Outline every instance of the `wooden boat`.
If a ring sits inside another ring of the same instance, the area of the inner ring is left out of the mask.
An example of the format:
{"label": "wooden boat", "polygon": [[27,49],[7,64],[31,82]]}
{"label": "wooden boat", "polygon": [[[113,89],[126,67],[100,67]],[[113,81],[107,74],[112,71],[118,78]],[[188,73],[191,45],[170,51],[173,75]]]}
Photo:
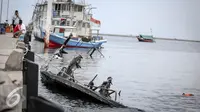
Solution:
{"label": "wooden boat", "polygon": [[[80,64],[82,57],[80,54],[79,56],[78,56],[74,58],[73,59],[68,66],[69,67],[63,67],[57,74],[53,73],[50,71],[48,71],[48,68],[49,64],[42,66],[40,70],[41,76],[41,78],[42,82],[48,85],[56,85],[56,87],[60,87],[64,88],[61,90],[66,90],[69,92],[73,92],[74,94],[74,91],[78,92],[79,95],[77,96],[83,95],[84,97],[88,97],[88,98],[93,100],[93,101],[108,105],[114,107],[118,107],[125,108],[126,106],[116,101],[117,99],[117,92],[115,91],[111,93],[115,93],[115,100],[113,100],[109,97],[104,96],[93,90],[87,85],[82,84],[80,83],[76,80],[75,79],[73,75],[73,70],[75,70],[77,68],[81,68]],[[92,81],[89,82],[93,82],[96,77],[96,76],[95,77]],[[49,60],[51,61],[53,58],[53,57]],[[96,88],[98,88],[97,86]],[[112,89],[111,91],[113,91]]]}
{"label": "wooden boat", "polygon": [[[86,38],[74,37],[70,39],[66,46],[67,47],[85,48],[98,48],[102,46],[102,44],[107,42],[107,40],[95,36],[93,40],[88,39]],[[65,41],[67,36],[63,36],[65,35],[64,33],[52,32],[51,34],[50,32],[49,43],[49,47],[52,48],[57,48],[61,47],[64,42]],[[42,41],[44,40],[45,32],[45,31],[41,29],[41,37],[35,37],[37,40]],[[69,29],[69,27],[63,26],[55,26],[54,29],[55,32],[58,29],[62,28],[65,29],[63,28]]]}
{"label": "wooden boat", "polygon": [[136,36],[139,42],[154,42],[153,36],[147,35],[138,35],[140,36]]}
{"label": "wooden boat", "polygon": [[[85,48],[97,48],[101,47],[102,44],[108,42],[105,40],[98,40],[94,42],[95,41],[90,41],[90,39],[87,43],[87,39],[85,39],[86,41],[83,40],[83,38],[74,38],[70,39],[70,40],[66,46],[69,47]],[[51,34],[50,35],[50,41],[49,41],[51,46],[49,47],[58,48],[61,46],[62,46],[62,45],[66,39],[65,37],[57,35],[58,34],[53,33]]]}
{"label": "wooden boat", "polygon": [[58,75],[52,73],[49,71],[41,71],[41,75],[42,81],[43,82],[47,84],[51,84],[55,85],[56,84],[57,86],[61,86],[66,90],[70,90],[71,92],[78,91],[80,96],[80,94],[85,96],[86,97],[91,98],[93,101],[109,105],[109,106],[116,107],[125,108],[126,106],[111,99],[103,96],[92,90],[83,85],[79,84],[76,82],[74,82],[71,80],[66,79],[60,76],[56,76]]}
{"label": "wooden boat", "polygon": [[136,108],[130,108],[120,103],[115,100],[110,99],[112,98],[106,97],[104,96],[99,94],[99,93],[92,90],[87,87],[87,85],[82,85],[79,83],[75,81],[64,78],[53,73],[49,71],[41,71],[41,76],[42,82],[49,86],[52,86],[58,88],[62,88],[60,89],[64,90],[69,93],[73,93],[71,94],[76,95],[80,98],[84,98],[92,100],[91,101],[103,104],[105,104],[111,107],[123,108],[127,108],[131,110],[133,112],[144,112],[146,111]]}
{"label": "wooden boat", "polygon": [[[52,73],[52,72],[48,70],[50,63],[56,56],[62,57],[62,55],[57,55],[61,53],[62,53],[62,46],[59,50],[59,52],[55,52],[53,56],[49,59],[49,61],[45,63],[46,64],[42,66],[40,70],[41,76],[41,81],[46,85],[49,87],[49,86],[59,88],[64,91],[71,94],[76,95],[76,97],[82,98],[85,99],[96,102],[103,104],[105,104],[111,107],[114,107],[131,109],[132,112],[146,112],[142,110],[135,108],[129,108],[126,106],[118,102],[117,103],[117,92],[113,90],[100,87],[96,87],[93,82],[97,75],[87,84],[83,84],[76,80],[75,81],[74,74],[74,70],[76,70],[76,68],[81,68],[80,64],[81,60],[83,57],[80,55],[74,58],[73,59],[68,66],[69,67],[64,67],[57,73]],[[98,92],[94,91],[97,89],[102,89],[110,91],[108,96],[103,95]],[[111,96],[110,98],[109,96],[113,93],[115,93],[115,100],[112,100]],[[90,87],[94,87],[95,89],[95,90],[92,88]],[[118,94],[119,95],[120,95],[120,91]]]}
{"label": "wooden boat", "polygon": [[[73,40],[73,38],[69,41],[67,46],[65,47],[72,47],[87,48],[102,47],[100,46],[108,40],[103,40],[103,39],[99,40],[95,40],[98,38],[93,39],[92,36],[94,27],[95,27],[97,32],[99,32],[101,24],[101,21],[96,19],[86,10],[85,10],[89,4],[66,0],[62,1],[49,0],[44,2],[39,2],[37,3],[33,12],[32,21],[34,27],[33,28],[33,33],[36,39],[40,41],[44,41],[43,33],[40,32],[40,27],[44,29],[52,29],[53,33],[50,34],[50,38],[49,47],[54,48],[60,47],[65,39],[66,36],[67,38],[71,32],[75,38]],[[61,4],[64,6],[70,7],[72,9],[77,9],[75,10],[66,10],[62,8],[58,10],[53,8],[56,7]],[[42,12],[39,10],[44,8],[45,6],[46,10]],[[55,31],[55,27],[60,27],[58,28]],[[45,11],[46,15],[43,14]],[[79,9],[76,8],[79,7]],[[48,13],[51,12],[53,13]],[[39,16],[42,15],[44,16]]]}

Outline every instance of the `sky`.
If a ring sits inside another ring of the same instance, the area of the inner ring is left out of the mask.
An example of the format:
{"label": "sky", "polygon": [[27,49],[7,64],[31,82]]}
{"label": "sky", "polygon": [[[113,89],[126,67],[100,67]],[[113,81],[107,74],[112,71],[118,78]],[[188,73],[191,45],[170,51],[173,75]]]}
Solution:
{"label": "sky", "polygon": [[[174,38],[185,39],[200,40],[200,0],[84,0],[88,3],[97,8],[93,10],[93,17],[101,21],[101,33],[120,34],[130,34],[134,35],[143,34],[151,34],[150,28],[152,30],[152,34],[157,37]],[[32,14],[33,10],[33,6],[37,0],[10,0],[9,21],[14,13],[14,9],[18,9],[22,18],[26,25],[30,21]],[[7,0],[4,0],[4,4],[3,11],[4,15],[3,20],[7,19],[6,18],[6,4]]]}

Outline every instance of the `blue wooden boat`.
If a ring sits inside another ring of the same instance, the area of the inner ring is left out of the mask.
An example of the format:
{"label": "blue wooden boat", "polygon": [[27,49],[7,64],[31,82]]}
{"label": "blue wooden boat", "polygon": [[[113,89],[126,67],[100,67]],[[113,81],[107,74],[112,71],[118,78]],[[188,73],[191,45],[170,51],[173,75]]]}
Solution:
{"label": "blue wooden boat", "polygon": [[[102,44],[107,42],[107,40],[97,40],[93,41],[85,42],[80,38],[73,38],[71,39],[70,39],[66,46],[68,47],[72,47],[85,48],[95,48],[93,47],[97,48],[101,47]],[[67,38],[64,37],[54,33],[51,33],[50,36],[50,40],[49,38],[50,42],[50,47],[58,47],[62,46],[62,45],[65,41]]]}
{"label": "blue wooden boat", "polygon": [[[92,40],[88,42],[84,41],[83,40],[83,39],[79,37],[75,37],[75,38],[70,39],[66,46],[66,47],[70,47],[85,48],[98,48],[102,46],[102,44],[107,42],[107,40],[100,38],[96,38],[96,37]],[[61,47],[63,43],[64,43],[67,38],[68,37],[64,37],[64,33],[56,33],[52,32],[51,34],[50,32],[49,41],[49,47],[52,48],[57,48]],[[41,33],[41,37],[35,37],[37,40],[44,41],[45,32],[41,27],[40,29]]]}

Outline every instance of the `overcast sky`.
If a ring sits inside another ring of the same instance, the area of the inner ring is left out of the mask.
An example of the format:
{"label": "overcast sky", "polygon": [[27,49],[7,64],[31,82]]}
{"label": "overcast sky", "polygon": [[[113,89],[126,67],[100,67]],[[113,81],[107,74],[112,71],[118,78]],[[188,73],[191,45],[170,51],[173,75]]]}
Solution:
{"label": "overcast sky", "polygon": [[[101,31],[103,33],[128,34],[136,35],[141,33],[144,34],[151,34],[150,29],[152,27],[153,35],[159,37],[179,38],[188,39],[193,39],[200,40],[200,0],[87,0],[85,1],[98,8],[93,10],[94,18],[98,19],[102,22]],[[21,16],[26,24],[30,21],[32,15],[33,9],[33,4],[35,4],[36,0],[10,0],[9,20],[13,14],[15,9],[19,10]],[[6,17],[6,6],[4,6],[4,14],[3,21]],[[4,0],[4,4],[6,4],[7,0]]]}

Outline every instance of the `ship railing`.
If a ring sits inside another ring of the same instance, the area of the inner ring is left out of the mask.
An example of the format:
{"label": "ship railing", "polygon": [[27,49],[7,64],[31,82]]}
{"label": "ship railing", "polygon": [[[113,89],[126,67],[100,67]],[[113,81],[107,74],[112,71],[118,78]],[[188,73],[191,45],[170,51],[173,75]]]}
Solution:
{"label": "ship railing", "polygon": [[[75,70],[76,70],[75,68],[72,72],[73,74],[71,75],[70,75],[64,72],[66,71],[62,70],[62,67],[61,69],[56,66],[55,66],[49,62],[51,62],[50,60],[46,66],[43,66],[39,69],[46,69],[47,72],[47,69],[48,71],[49,65],[53,67],[59,71],[64,75],[70,76],[68,77],[64,80],[68,80],[72,79],[73,82],[84,86],[91,87],[95,88],[95,90],[90,89],[93,91],[98,90],[96,89],[101,89],[109,91],[108,92],[107,98],[108,97],[109,99],[111,94],[115,94],[114,97],[115,99],[113,100],[117,101],[117,91],[110,89],[100,86],[97,86],[84,84],[75,79],[73,76]],[[43,59],[43,58],[38,55],[36,56],[38,56]],[[58,75],[57,73],[55,76],[58,76]],[[53,58],[49,59],[52,60],[52,59]],[[60,77],[61,77],[63,76],[59,76]]]}
{"label": "ship railing", "polygon": [[[86,5],[86,3],[82,0],[75,0],[77,1],[72,1],[72,3],[82,5]],[[53,3],[70,3],[69,0],[54,0]]]}
{"label": "ship railing", "polygon": [[[95,91],[96,89],[100,89],[108,91],[108,96],[107,94],[108,98],[110,95],[114,93],[115,94],[114,98],[115,96],[115,102],[117,99],[117,91],[110,89],[100,86],[88,85],[84,84],[85,86],[95,88],[91,90]],[[110,92],[110,93],[109,94],[109,92]]]}
{"label": "ship railing", "polygon": [[53,10],[52,13],[52,17],[57,18],[69,18],[70,17],[70,13],[66,13],[70,10]]}
{"label": "ship railing", "polygon": [[[93,86],[92,87],[96,89],[92,91],[94,91],[98,89],[108,90],[106,91],[110,92],[108,94],[108,99],[111,94],[115,94],[114,97],[115,99],[113,100],[117,101],[117,91],[103,87],[99,86],[89,85],[84,84],[80,82],[73,77],[73,75],[70,75],[64,72],[66,71],[62,70],[62,67],[60,70],[57,66],[53,66],[55,65],[49,63],[50,65],[51,66],[52,66],[58,70],[63,74],[61,75],[66,75],[70,77],[66,77],[66,80],[70,80],[74,82],[75,83],[89,87]],[[74,69],[73,72],[74,74],[74,71],[77,69]],[[58,75],[57,73],[55,76],[58,76]],[[61,77],[63,76],[59,76],[60,77]]]}
{"label": "ship railing", "polygon": [[64,10],[55,10],[51,13],[54,13],[52,14],[53,18],[58,18],[62,17],[61,14],[63,11]]}
{"label": "ship railing", "polygon": [[[77,69],[75,69],[72,71],[73,73],[72,75],[70,75],[64,72],[66,71],[62,70],[62,66],[61,68],[59,68],[51,63],[48,63],[48,65],[45,65],[41,67],[41,70],[46,70],[46,72],[49,68],[49,66],[51,66],[57,70],[59,71],[55,76],[58,76],[58,74],[60,72],[63,74],[61,75],[65,75],[70,77],[65,77],[63,78],[66,78],[66,80],[72,79],[75,83],[77,83],[81,85],[85,85],[81,83],[73,77],[74,75],[73,74],[75,73],[73,72]],[[60,77],[62,77],[64,76],[59,76]]]}

